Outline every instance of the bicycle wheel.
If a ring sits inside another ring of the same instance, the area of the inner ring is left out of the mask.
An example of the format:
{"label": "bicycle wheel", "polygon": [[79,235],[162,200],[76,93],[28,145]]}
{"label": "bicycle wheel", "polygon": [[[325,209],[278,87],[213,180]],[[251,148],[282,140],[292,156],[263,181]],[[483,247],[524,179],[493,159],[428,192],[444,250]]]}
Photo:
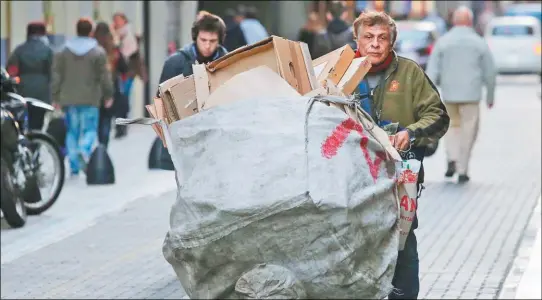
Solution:
{"label": "bicycle wheel", "polygon": [[[65,168],[63,158],[60,152],[60,148],[54,139],[48,134],[41,132],[33,131],[25,134],[30,143],[32,152],[33,170],[33,175],[26,179],[31,180],[29,187],[35,186],[39,188],[40,192],[35,194],[39,194],[41,199],[37,201],[30,199],[25,199],[25,206],[29,215],[37,215],[42,213],[50,208],[55,203],[59,196],[63,186],[65,177]],[[53,171],[50,177],[45,173]],[[51,164],[46,164],[48,158]],[[31,184],[33,182],[38,184]]]}

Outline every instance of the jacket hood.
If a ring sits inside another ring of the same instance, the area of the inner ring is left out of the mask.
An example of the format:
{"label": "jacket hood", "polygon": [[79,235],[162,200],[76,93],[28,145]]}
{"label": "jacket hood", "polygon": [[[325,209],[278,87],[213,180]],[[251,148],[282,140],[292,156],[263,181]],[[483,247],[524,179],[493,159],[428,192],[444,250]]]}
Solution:
{"label": "jacket hood", "polygon": [[85,55],[99,44],[97,42],[94,38],[86,37],[77,37],[68,41],[65,46],[69,51],[78,56],[83,56]]}
{"label": "jacket hood", "polygon": [[[184,53],[185,55],[194,60],[198,59],[197,58],[197,54],[195,51],[196,44],[194,43],[190,43],[180,49],[180,52]],[[222,45],[218,45],[218,47],[214,57],[213,60],[221,57],[228,53],[228,51]]]}

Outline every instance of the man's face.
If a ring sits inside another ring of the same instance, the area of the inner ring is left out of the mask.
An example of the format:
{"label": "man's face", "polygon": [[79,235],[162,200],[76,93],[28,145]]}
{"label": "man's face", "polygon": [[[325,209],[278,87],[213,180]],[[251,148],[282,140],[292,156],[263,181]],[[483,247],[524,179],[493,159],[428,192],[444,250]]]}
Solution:
{"label": "man's face", "polygon": [[368,26],[361,26],[357,42],[359,50],[362,56],[367,56],[372,65],[376,65],[382,63],[387,57],[390,53],[392,49],[390,30],[389,26],[385,25],[375,25],[370,27]]}
{"label": "man's face", "polygon": [[196,44],[197,48],[201,55],[205,57],[209,57],[214,54],[219,44],[219,40],[218,33],[214,32],[212,32],[200,31],[196,39]]}
{"label": "man's face", "polygon": [[122,17],[118,16],[115,16],[113,19],[113,25],[115,29],[118,29],[124,26],[126,22],[125,21]]}

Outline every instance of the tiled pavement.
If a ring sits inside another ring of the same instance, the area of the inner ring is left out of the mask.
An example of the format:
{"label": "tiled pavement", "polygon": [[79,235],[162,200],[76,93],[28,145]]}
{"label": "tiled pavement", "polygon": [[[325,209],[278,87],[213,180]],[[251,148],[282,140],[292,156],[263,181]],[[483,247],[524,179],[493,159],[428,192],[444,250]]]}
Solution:
{"label": "tiled pavement", "polygon": [[[540,87],[537,80],[515,82],[500,78],[495,110],[489,111],[483,110],[481,130],[471,166],[472,181],[464,186],[458,186],[443,179],[444,163],[443,148],[426,161],[427,186],[419,205],[419,227],[417,231],[421,264],[421,285],[420,298],[471,298],[495,299],[506,277],[526,229],[533,230],[527,226],[540,193],[541,138],[540,101],[535,93]],[[1,298],[181,298],[184,294],[170,267],[161,254],[161,244],[168,227],[169,209],[174,200],[175,192],[169,192],[157,197],[148,197],[129,204],[124,211],[103,217],[100,222],[76,234],[2,265],[1,272]]]}

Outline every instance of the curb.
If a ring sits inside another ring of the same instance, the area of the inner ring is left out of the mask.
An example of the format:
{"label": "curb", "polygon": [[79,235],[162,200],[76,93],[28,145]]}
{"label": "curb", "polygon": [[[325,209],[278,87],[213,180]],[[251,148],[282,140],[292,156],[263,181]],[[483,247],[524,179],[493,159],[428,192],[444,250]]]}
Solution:
{"label": "curb", "polygon": [[[540,242],[539,238],[541,230],[541,197],[539,196],[537,203],[531,215],[528,223],[525,228],[523,235],[516,252],[517,254],[509,269],[507,276],[501,287],[498,297],[498,299],[518,299],[523,298],[528,293],[525,289],[526,286],[520,284],[529,266],[532,256],[539,255],[541,254],[534,251],[533,252],[536,242]],[[538,272],[536,282],[540,282],[540,274]],[[531,299],[538,299],[539,295]]]}

